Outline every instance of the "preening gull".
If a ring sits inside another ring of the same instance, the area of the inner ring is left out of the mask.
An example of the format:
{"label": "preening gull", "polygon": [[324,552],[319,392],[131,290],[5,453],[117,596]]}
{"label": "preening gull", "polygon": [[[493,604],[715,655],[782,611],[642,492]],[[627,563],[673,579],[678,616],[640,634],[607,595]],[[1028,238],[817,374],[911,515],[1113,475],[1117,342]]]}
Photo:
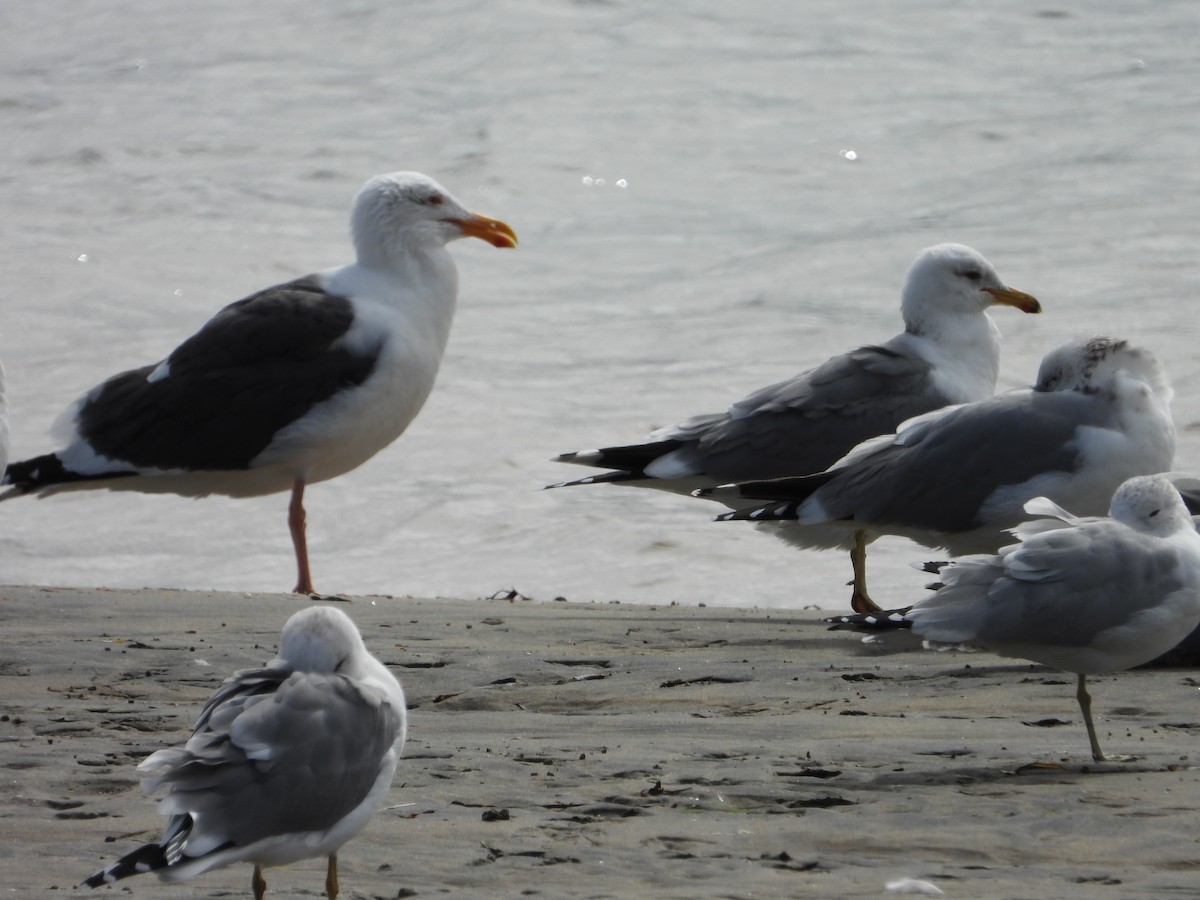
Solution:
{"label": "preening gull", "polygon": [[1166,477],[1151,475],[1127,479],[1113,495],[1109,518],[1082,520],[1056,509],[1042,497],[1030,504],[1030,512],[1056,516],[1060,520],[1048,529],[1037,522],[1015,529],[1020,542],[1002,548],[996,556],[965,557],[942,568],[943,587],[911,608],[905,615],[915,634],[932,647],[977,646],[1005,656],[1024,658],[1078,675],[1077,695],[1095,761],[1113,759],[1102,752],[1095,730],[1085,680],[1087,674],[1118,671],[1141,665],[1168,651],[1200,623],[1200,537],[1177,490]]}
{"label": "preening gull", "polygon": [[[854,567],[853,608],[862,614],[880,610],[866,591],[865,545],[882,534],[900,535],[956,555],[997,551],[1024,517],[1024,503],[1040,495],[1084,515],[1103,515],[1116,488],[1129,477],[1170,470],[1175,448],[1175,432],[1169,409],[1172,394],[1160,365],[1150,353],[1123,340],[1099,337],[1065,344],[1044,357],[1035,387],[929,413],[903,424],[896,433],[864,442],[826,472],[810,476],[719,487],[706,493],[739,508],[716,518],[768,523],[779,537],[803,547],[841,547],[851,550]],[[770,500],[766,505],[743,506],[750,500]]]}
{"label": "preening gull", "polygon": [[458,237],[477,237],[499,247],[516,247],[516,235],[507,224],[469,211],[433,179],[412,171],[371,177],[355,198],[350,219],[357,261],[271,287],[229,305],[162,361],[118,374],[85,394],[61,416],[55,427],[61,450],[8,465],[4,483],[15,486],[0,499],[33,492],[43,496],[66,489],[99,488],[175,493],[195,497],[216,493],[240,498],[291,490],[288,519],[299,572],[295,592],[314,594],[307,556],[303,494],[306,485],[335,477],[357,467],[400,436],[419,411],[432,388],[451,325],[457,298],[457,272],[445,245]]}
{"label": "preening gull", "polygon": [[[886,646],[891,649],[902,649],[911,645],[911,622],[907,619],[910,606],[873,612],[836,615],[825,619],[831,630],[850,630],[863,634],[864,643]],[[1044,497],[1038,497],[1025,504],[1025,511],[1030,516],[1011,532],[1020,539],[1047,531],[1086,524],[1103,518],[1076,516]],[[1144,664],[1151,666],[1195,666],[1200,664],[1200,626],[1181,639],[1170,651]],[[1200,479],[1188,472],[1166,472],[1156,476],[1166,479],[1175,488],[1193,521],[1200,530]],[[939,574],[950,562],[943,560],[913,563],[913,568],[926,573]],[[941,580],[925,585],[929,590],[939,590],[943,585]]]}
{"label": "preening gull", "polygon": [[728,482],[821,472],[862,440],[893,431],[903,420],[947,405],[978,400],[993,395],[999,365],[999,331],[985,311],[992,305],[1009,305],[1031,314],[1041,311],[1037,299],[1004,285],[992,265],[979,253],[964,245],[947,243],[924,249],[910,267],[900,296],[905,330],[882,344],[865,346],[834,357],[792,378],[760,389],[735,403],[724,413],[698,416],[656,432],[644,443],[563,454],[557,460],[612,470],[550,487],[597,483],[617,483],[684,493]]}
{"label": "preening gull", "polygon": [[350,617],[333,607],[314,606],[293,614],[282,630],[279,655],[264,667],[236,672],[207,702],[186,745],[154,752],[139,765],[145,791],[169,787],[158,808],[170,817],[162,841],[143,845],[88,879],[81,887],[93,888],[152,870],[166,882],[176,882],[237,862],[254,863],[252,884],[256,900],[266,895],[262,869],[320,856],[327,856],[326,896],[338,896],[337,851],[366,826],[387,796],[406,736],[406,705],[399,681],[368,651]]}

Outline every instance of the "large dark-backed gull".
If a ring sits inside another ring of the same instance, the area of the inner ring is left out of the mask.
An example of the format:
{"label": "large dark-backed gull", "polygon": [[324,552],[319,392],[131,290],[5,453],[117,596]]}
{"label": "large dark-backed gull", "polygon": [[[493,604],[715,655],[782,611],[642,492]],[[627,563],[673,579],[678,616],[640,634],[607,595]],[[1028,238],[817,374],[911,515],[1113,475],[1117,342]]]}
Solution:
{"label": "large dark-backed gull", "polygon": [[305,542],[304,486],[335,477],[357,467],[400,436],[418,412],[431,391],[449,333],[457,298],[457,272],[445,245],[458,237],[477,237],[499,247],[516,247],[516,235],[507,224],[469,211],[437,182],[419,173],[399,172],[371,178],[354,199],[351,222],[356,262],[271,287],[229,305],[162,361],[118,374],[85,394],[60,418],[55,430],[61,450],[8,465],[4,483],[15,486],[0,499],[27,493],[45,495],[66,489],[101,488],[174,493],[196,497],[216,493],[239,498],[291,490],[288,519],[297,561],[297,593],[314,593]]}
{"label": "large dark-backed gull", "polygon": [[312,606],[293,615],[283,627],[278,656],[261,668],[238,671],[208,700],[186,745],[157,751],[138,765],[147,792],[162,786],[169,788],[158,809],[171,816],[161,841],[143,845],[89,878],[81,887],[94,888],[145,872],[155,872],[163,881],[176,882],[237,862],[254,863],[253,888],[256,900],[262,900],[266,887],[261,870],[319,856],[327,856],[326,896],[338,895],[337,851],[365,827],[387,797],[406,736],[406,703],[399,681],[367,649],[348,615],[329,606]]}

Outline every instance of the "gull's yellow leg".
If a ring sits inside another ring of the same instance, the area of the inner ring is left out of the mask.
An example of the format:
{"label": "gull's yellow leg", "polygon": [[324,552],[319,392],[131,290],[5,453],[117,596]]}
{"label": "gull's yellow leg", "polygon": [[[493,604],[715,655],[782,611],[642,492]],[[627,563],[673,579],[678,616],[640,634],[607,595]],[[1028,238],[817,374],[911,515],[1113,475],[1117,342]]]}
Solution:
{"label": "gull's yellow leg", "polygon": [[336,900],[339,894],[339,890],[337,866],[337,858],[336,854],[331,854],[328,858],[326,886],[326,895],[329,900]]}
{"label": "gull's yellow leg", "polygon": [[851,557],[854,575],[851,607],[856,613],[863,614],[879,612],[881,608],[872,599],[867,591],[866,578],[866,554],[867,542],[865,530],[858,530],[855,535],[855,545],[851,552]]}

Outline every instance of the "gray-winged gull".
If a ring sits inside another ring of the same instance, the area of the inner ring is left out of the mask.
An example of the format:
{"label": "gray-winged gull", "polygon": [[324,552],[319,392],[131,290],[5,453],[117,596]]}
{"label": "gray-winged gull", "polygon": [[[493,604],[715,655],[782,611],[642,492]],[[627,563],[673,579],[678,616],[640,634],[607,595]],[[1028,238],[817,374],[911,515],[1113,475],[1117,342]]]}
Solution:
{"label": "gray-winged gull", "polygon": [[299,572],[295,592],[313,594],[305,536],[304,487],[353,470],[396,439],[416,416],[432,388],[451,325],[457,298],[457,272],[445,245],[458,237],[478,237],[498,247],[516,247],[516,235],[507,224],[469,211],[433,179],[411,171],[371,177],[355,198],[350,219],[357,261],[262,290],[228,306],[162,361],[118,374],[85,394],[60,418],[55,428],[61,450],[8,465],[4,483],[15,486],[4,498],[31,492],[43,495],[80,487],[175,493],[195,497],[216,493],[240,498],[291,490],[288,519]]}
{"label": "gray-winged gull", "polygon": [[[1083,515],[1103,515],[1116,488],[1129,477],[1170,470],[1175,448],[1175,431],[1169,409],[1172,393],[1160,365],[1149,352],[1117,339],[1099,337],[1065,344],[1044,357],[1035,387],[930,413],[903,424],[896,433],[866,441],[824,474],[725,486],[703,493],[741,508],[716,518],[766,523],[781,538],[803,547],[840,547],[852,550],[855,589],[851,605],[860,613],[879,611],[866,590],[865,544],[882,534],[904,535],[928,547],[946,548],[951,554],[994,552],[1008,540],[1008,531],[1023,520],[1025,502],[1042,495]],[[745,507],[750,500],[772,502]]]}
{"label": "gray-winged gull", "polygon": [[[831,630],[848,630],[862,633],[864,643],[884,645],[899,650],[911,642],[904,637],[910,636],[909,606],[859,614],[844,614],[825,618]],[[1034,517],[1025,520],[1011,532],[1021,539],[1047,531],[1081,525],[1102,518],[1075,516],[1043,496],[1024,504],[1026,513]],[[1195,666],[1200,663],[1200,628],[1196,628],[1169,651],[1144,664],[1150,666]],[[1188,472],[1165,472],[1155,477],[1165,478],[1176,489],[1193,521],[1200,529],[1200,479]],[[919,571],[936,574],[950,564],[943,560],[912,564]],[[943,585],[938,581],[925,586],[931,590],[940,589]]]}
{"label": "gray-winged gull", "polygon": [[1037,299],[1003,284],[992,265],[979,253],[964,245],[945,243],[923,250],[909,268],[900,297],[905,330],[882,344],[865,346],[832,358],[785,381],[762,388],[732,405],[726,412],[695,417],[653,433],[647,443],[562,454],[557,460],[613,470],[550,487],[597,483],[616,483],[685,493],[726,482],[821,472],[862,440],[893,431],[903,420],[946,405],[979,400],[994,393],[999,361],[999,331],[985,311],[992,305],[1009,305],[1031,314],[1041,311]]}
{"label": "gray-winged gull", "polygon": [[[905,615],[916,635],[934,647],[977,646],[1005,656],[1019,657],[1078,674],[1077,695],[1095,761],[1110,759],[1102,751],[1095,731],[1085,675],[1117,671],[1141,665],[1168,651],[1200,623],[1200,537],[1177,490],[1166,477],[1155,475],[1130,478],[1113,495],[1109,518],[1081,520],[1067,514],[1049,530],[1037,522],[1016,529],[1020,543],[1006,546],[993,556],[968,557],[946,565],[940,572],[944,587],[914,605]],[[1031,513],[1054,514],[1043,498],[1029,505]]]}
{"label": "gray-winged gull", "polygon": [[139,765],[144,789],[169,788],[158,809],[171,816],[161,841],[145,844],[89,878],[81,887],[93,888],[151,870],[168,883],[182,880],[241,861],[255,864],[252,884],[256,900],[266,895],[262,869],[320,856],[327,856],[326,896],[338,895],[337,850],[366,826],[387,797],[406,735],[406,705],[400,683],[382,663],[369,653],[348,615],[332,607],[314,606],[293,614],[282,630],[279,655],[264,667],[236,672],[207,702],[186,745],[154,752]]}

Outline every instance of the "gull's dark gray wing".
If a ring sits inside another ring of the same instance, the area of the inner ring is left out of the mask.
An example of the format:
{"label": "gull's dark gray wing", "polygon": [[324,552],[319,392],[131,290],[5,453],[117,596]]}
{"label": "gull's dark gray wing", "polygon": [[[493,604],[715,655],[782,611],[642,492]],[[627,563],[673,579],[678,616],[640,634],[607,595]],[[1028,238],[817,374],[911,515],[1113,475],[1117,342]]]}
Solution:
{"label": "gull's dark gray wing", "polygon": [[661,436],[679,438],[690,436],[694,441],[681,453],[717,482],[773,478],[822,471],[863,440],[894,431],[902,421],[948,404],[949,400],[933,383],[931,366],[922,358],[882,346],[868,346],[833,358],[815,368],[793,378],[758,390],[732,406],[729,414],[716,421],[693,420]]}
{"label": "gull's dark gray wing", "polygon": [[378,346],[363,354],[338,344],[353,322],[353,307],[347,299],[326,293],[314,276],[266,289],[226,307],[161,363],[117,374],[93,390],[78,407],[76,425],[79,436],[99,455],[138,468],[221,470],[246,468],[278,431],[341,390],[361,384],[376,365]]}

